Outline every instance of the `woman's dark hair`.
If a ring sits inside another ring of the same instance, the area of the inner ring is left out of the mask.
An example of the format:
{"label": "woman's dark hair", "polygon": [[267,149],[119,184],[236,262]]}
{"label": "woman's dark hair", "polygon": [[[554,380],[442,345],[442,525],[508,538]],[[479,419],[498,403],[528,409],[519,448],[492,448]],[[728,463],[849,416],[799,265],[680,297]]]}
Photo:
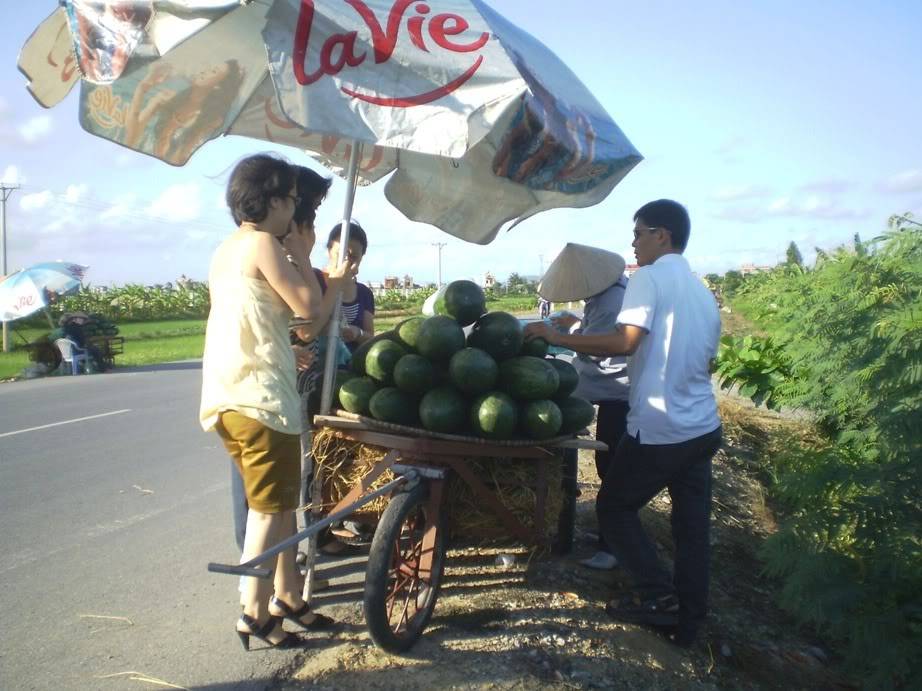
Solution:
{"label": "woman's dark hair", "polygon": [[644,204],[635,214],[633,220],[637,222],[638,218],[647,226],[651,228],[662,228],[670,232],[672,247],[682,252],[686,248],[690,233],[690,219],[686,208],[677,202],[669,199],[661,199]]}
{"label": "woman's dark hair", "polygon": [[281,198],[291,193],[295,187],[295,172],[291,164],[279,157],[269,154],[257,154],[243,159],[237,164],[231,174],[226,193],[226,201],[234,221],[238,225],[244,222],[259,223],[268,217],[269,201],[272,197]]}
{"label": "woman's dark hair", "polygon": [[[350,222],[349,229],[349,241],[356,240],[361,243],[363,256],[367,251],[368,243],[366,233],[358,223],[354,222]],[[337,224],[330,232],[326,246],[328,250],[332,247],[334,243],[339,241],[341,233],[341,224]]]}
{"label": "woman's dark hair", "polygon": [[300,201],[294,212],[294,221],[299,225],[309,224],[313,226],[316,216],[315,201],[324,199],[332,184],[332,178],[327,178],[304,166],[294,166],[296,173],[297,191]]}

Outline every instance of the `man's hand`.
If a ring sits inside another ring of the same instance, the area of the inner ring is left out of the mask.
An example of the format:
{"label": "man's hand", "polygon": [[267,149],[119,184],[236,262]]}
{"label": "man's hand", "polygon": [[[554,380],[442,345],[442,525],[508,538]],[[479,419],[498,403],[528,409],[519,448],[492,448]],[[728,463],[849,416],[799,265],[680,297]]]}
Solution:
{"label": "man's hand", "polygon": [[569,332],[574,325],[580,321],[579,317],[569,312],[566,312],[554,317],[549,318],[553,327],[561,331]]}
{"label": "man's hand", "polygon": [[524,331],[525,340],[531,340],[540,337],[545,339],[550,345],[556,345],[559,332],[543,321],[529,323],[525,326]]}

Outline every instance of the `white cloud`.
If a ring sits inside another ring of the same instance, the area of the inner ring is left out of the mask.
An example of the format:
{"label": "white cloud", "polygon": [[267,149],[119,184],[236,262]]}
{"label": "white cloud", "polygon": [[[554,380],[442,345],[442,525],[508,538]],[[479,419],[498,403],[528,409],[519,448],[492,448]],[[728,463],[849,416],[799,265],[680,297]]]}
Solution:
{"label": "white cloud", "polygon": [[120,221],[129,216],[135,215],[137,211],[134,205],[136,201],[135,195],[130,193],[116,198],[114,202],[106,209],[101,212],[97,218],[101,221]]}
{"label": "white cloud", "polygon": [[14,185],[22,183],[24,179],[21,174],[17,166],[13,165],[8,165],[4,172],[0,181],[5,183]]}
{"label": "white cloud", "polygon": [[918,169],[911,169],[894,175],[882,182],[879,186],[882,191],[892,193],[910,193],[922,191],[922,170]]}
{"label": "white cloud", "polygon": [[802,192],[813,193],[838,194],[844,192],[853,187],[854,183],[845,179],[832,178],[816,180],[803,185],[798,189]]}
{"label": "white cloud", "polygon": [[763,198],[767,196],[772,192],[766,187],[758,185],[748,184],[750,185],[733,185],[721,187],[714,191],[711,196],[715,201],[734,201]]}
{"label": "white cloud", "polygon": [[64,196],[65,201],[72,204],[78,202],[85,197],[89,187],[85,184],[78,184],[80,185],[71,184],[66,189]]}
{"label": "white cloud", "polygon": [[47,134],[51,131],[52,120],[49,115],[43,114],[31,118],[18,128],[18,131],[23,140],[28,143],[33,142]]}
{"label": "white cloud", "polygon": [[41,209],[47,207],[52,200],[53,196],[52,191],[45,190],[40,192],[27,194],[20,199],[20,208],[24,211],[29,212]]}
{"label": "white cloud", "polygon": [[167,188],[145,209],[145,213],[154,218],[171,222],[178,222],[191,221],[200,217],[202,208],[200,188],[197,183],[175,184]]}
{"label": "white cloud", "polygon": [[791,196],[778,197],[766,205],[735,205],[720,209],[713,214],[715,218],[743,222],[754,222],[773,217],[790,217],[826,220],[859,219],[869,216],[866,210],[850,208],[830,199],[816,195],[808,195],[803,197]]}
{"label": "white cloud", "polygon": [[788,197],[782,197],[777,199],[769,205],[768,211],[769,215],[824,219],[836,219],[863,218],[867,216],[866,212],[845,207],[829,199],[814,195],[810,195],[800,199]]}

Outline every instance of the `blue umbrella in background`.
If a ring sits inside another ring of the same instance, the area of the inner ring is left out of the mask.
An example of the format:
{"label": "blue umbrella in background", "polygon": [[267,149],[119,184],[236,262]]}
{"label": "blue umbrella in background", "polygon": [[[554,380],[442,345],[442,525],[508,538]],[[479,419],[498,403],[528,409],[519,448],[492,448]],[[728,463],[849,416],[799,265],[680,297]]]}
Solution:
{"label": "blue umbrella in background", "polygon": [[88,267],[78,264],[60,261],[40,263],[12,274],[0,282],[0,321],[7,322],[27,317],[42,309],[46,309],[46,316],[53,329],[54,325],[47,311],[48,306],[54,298],[79,290]]}

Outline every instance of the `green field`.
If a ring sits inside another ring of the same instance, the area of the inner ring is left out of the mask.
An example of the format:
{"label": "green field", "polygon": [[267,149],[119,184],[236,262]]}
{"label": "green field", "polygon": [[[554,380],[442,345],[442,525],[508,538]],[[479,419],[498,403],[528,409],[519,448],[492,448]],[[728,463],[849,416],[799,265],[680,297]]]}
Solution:
{"label": "green field", "polygon": [[[179,360],[200,358],[202,354],[206,321],[202,319],[182,319],[144,322],[130,322],[118,323],[119,335],[125,338],[124,353],[116,357],[116,366],[139,366]],[[0,353],[0,380],[15,378],[27,367],[31,365],[25,344],[50,333],[47,327],[28,326],[14,328],[10,338],[12,349],[10,353]],[[375,321],[376,332],[387,331],[405,318],[419,312],[408,310],[401,314],[396,311],[389,311],[386,316],[379,316]],[[489,310],[497,311],[521,312],[525,310],[525,300],[519,296],[489,302]]]}

